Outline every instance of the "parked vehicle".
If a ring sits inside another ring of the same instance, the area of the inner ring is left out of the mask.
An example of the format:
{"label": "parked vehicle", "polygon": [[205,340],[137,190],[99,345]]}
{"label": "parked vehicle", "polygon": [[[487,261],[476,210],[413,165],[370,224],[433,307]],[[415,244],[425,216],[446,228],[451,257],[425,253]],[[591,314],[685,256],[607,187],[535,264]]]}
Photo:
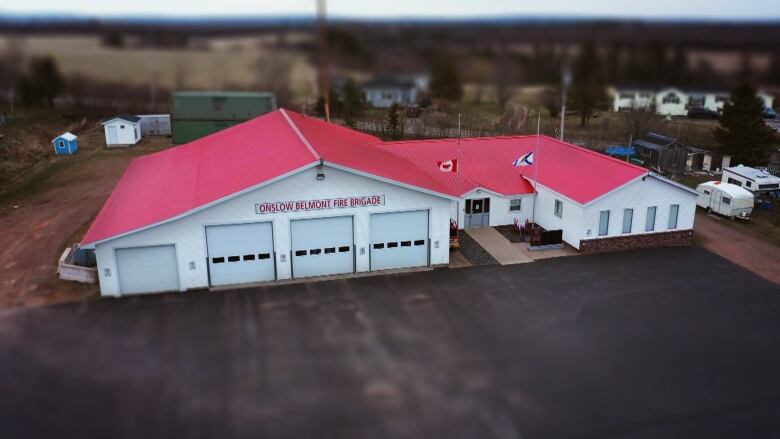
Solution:
{"label": "parked vehicle", "polygon": [[696,190],[699,195],[697,201],[697,205],[707,210],[707,212],[713,212],[730,218],[745,219],[749,219],[754,206],[754,198],[752,193],[736,185],[717,181],[711,181],[700,184]]}
{"label": "parked vehicle", "polygon": [[721,115],[716,111],[710,109],[702,107],[697,107],[695,108],[691,108],[688,112],[688,117],[692,119],[718,119]]}

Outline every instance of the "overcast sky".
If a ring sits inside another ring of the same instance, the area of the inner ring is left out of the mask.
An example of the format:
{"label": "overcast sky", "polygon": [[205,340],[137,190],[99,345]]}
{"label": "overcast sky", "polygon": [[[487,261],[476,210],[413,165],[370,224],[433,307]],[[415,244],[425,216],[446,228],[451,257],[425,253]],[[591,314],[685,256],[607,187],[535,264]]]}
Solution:
{"label": "overcast sky", "polygon": [[[626,17],[653,18],[756,19],[780,20],[780,0],[552,0],[527,1],[523,0],[329,0],[328,5],[329,14],[339,16],[383,18],[404,17],[459,17],[529,15]],[[3,0],[0,6],[0,12],[43,13],[69,13],[105,16],[137,15],[198,16],[209,16],[314,14],[316,0],[136,0],[119,2],[102,0]]]}

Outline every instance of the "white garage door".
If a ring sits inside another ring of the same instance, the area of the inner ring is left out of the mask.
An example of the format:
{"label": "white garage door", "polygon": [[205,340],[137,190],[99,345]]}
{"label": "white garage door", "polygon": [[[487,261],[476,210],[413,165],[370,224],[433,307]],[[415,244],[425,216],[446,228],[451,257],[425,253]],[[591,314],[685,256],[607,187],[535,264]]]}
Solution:
{"label": "white garage door", "polygon": [[325,218],[302,220],[291,221],[292,259],[293,278],[328,275],[354,272],[353,229],[353,217],[330,217]]}
{"label": "white garage door", "polygon": [[380,270],[411,267],[427,266],[429,253],[428,214],[427,210],[403,212],[371,214],[371,241],[370,252],[371,270]]}
{"label": "white garage door", "polygon": [[270,222],[212,226],[206,226],[209,272],[212,287],[213,286],[257,282],[275,280],[272,223]]}
{"label": "white garage door", "polygon": [[120,249],[115,251],[120,289],[121,294],[130,294],[165,291],[179,291],[178,271],[175,247],[171,245]]}

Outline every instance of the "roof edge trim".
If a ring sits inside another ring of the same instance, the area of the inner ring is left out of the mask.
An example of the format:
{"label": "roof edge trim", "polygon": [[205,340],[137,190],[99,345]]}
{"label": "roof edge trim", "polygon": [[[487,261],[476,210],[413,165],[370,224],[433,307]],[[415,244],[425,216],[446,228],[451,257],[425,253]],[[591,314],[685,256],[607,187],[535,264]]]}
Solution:
{"label": "roof edge trim", "polygon": [[317,160],[321,160],[322,158],[317,152],[307,139],[302,133],[297,126],[292,120],[287,113],[285,109],[281,108],[280,111],[283,116],[288,124],[298,137],[304,144],[310,152]]}
{"label": "roof edge trim", "polygon": [[112,240],[123,237],[155,227],[172,222],[199,212],[206,209],[230,200],[239,196],[273,183],[303,171],[310,169],[319,164],[318,162],[312,162],[302,167],[268,180],[262,182],[258,184],[230,194],[226,196],[184,212],[178,215],[122,233],[92,242],[79,244],[81,247],[87,249],[94,249],[96,245]]}

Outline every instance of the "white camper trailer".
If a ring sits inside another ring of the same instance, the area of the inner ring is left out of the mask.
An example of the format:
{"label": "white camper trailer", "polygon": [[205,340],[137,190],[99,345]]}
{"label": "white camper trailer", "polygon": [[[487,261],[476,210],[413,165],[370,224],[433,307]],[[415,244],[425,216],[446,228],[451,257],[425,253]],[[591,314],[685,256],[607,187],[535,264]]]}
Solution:
{"label": "white camper trailer", "polygon": [[705,209],[709,212],[714,212],[730,218],[748,219],[753,209],[754,203],[754,198],[752,193],[736,185],[717,181],[711,181],[700,184],[696,189],[698,193],[697,205]]}
{"label": "white camper trailer", "polygon": [[772,191],[780,189],[780,178],[762,170],[749,167],[740,164],[740,165],[732,167],[724,168],[722,178],[722,182],[733,184],[741,187],[753,193],[758,192],[763,192]]}

